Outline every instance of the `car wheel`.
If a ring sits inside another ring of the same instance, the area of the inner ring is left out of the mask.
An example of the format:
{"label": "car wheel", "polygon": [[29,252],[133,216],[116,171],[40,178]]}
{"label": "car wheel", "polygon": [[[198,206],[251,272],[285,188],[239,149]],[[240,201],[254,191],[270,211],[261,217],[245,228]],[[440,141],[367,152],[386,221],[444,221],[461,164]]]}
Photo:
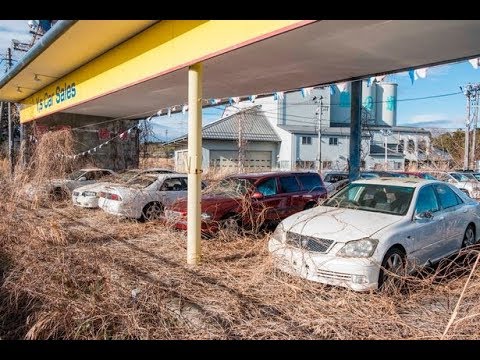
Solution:
{"label": "car wheel", "polygon": [[380,271],[379,273],[378,288],[382,290],[392,290],[398,288],[401,282],[401,277],[405,275],[406,264],[405,261],[406,257],[404,252],[398,248],[392,248],[387,251],[384,257],[382,262]]}
{"label": "car wheel", "polygon": [[240,225],[240,220],[238,215],[231,215],[219,221],[219,229],[225,231],[239,232],[241,226]]}
{"label": "car wheel", "polygon": [[55,187],[51,193],[51,197],[55,200],[57,201],[66,199],[69,195],[68,191],[65,188],[61,187]]}
{"label": "car wheel", "polygon": [[163,207],[160,203],[154,202],[156,203],[151,203],[145,206],[145,207],[142,211],[142,215],[144,220],[149,221],[159,219],[163,212]]}
{"label": "car wheel", "polygon": [[467,228],[464,235],[462,244],[462,248],[463,248],[474,245],[476,243],[475,238],[476,240],[476,236],[474,226],[470,224]]}

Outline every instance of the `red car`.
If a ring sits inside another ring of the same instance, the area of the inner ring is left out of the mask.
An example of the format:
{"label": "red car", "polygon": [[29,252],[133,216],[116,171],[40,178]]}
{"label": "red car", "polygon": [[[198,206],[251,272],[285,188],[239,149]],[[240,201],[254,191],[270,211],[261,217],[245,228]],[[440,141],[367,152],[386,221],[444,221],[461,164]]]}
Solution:
{"label": "red car", "polygon": [[400,172],[398,173],[403,174],[407,176],[407,177],[420,178],[430,180],[437,180],[437,178],[436,178],[427,172]]}
{"label": "red car", "polygon": [[[319,199],[327,197],[327,192],[320,176],[315,172],[272,172],[268,173],[256,173],[242,174],[229,176],[222,180],[215,186],[205,190],[201,201],[202,215],[202,233],[214,233],[220,228],[234,225],[254,228],[271,223],[276,223],[289,216],[300,211],[316,206]],[[176,201],[170,207],[165,209],[165,217],[167,222],[173,222],[178,229],[187,230],[187,199],[183,198]]]}

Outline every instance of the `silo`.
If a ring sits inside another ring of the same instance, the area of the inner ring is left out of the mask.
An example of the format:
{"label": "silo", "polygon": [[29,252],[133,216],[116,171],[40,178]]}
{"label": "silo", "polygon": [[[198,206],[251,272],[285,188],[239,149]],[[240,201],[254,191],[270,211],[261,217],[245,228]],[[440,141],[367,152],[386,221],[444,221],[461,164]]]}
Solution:
{"label": "silo", "polygon": [[349,82],[342,93],[338,87],[339,86],[334,85],[335,93],[330,95],[330,123],[336,123],[345,124],[350,122],[351,110],[350,111],[351,95],[351,86]]}
{"label": "silo", "polygon": [[378,83],[377,86],[376,97],[378,102],[376,111],[377,117],[377,124],[387,126],[396,126],[397,106],[397,83]]}
{"label": "silo", "polygon": [[377,105],[376,102],[376,97],[377,87],[375,83],[368,86],[366,81],[362,81],[362,120],[366,115],[369,124],[375,124],[376,112]]}

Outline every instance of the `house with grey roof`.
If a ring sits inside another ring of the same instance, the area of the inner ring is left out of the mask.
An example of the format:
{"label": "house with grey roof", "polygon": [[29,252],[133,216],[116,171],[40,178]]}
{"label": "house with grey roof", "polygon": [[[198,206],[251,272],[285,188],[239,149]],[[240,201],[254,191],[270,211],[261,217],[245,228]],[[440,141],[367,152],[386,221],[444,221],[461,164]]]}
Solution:
{"label": "house with grey roof", "polygon": [[[261,110],[261,105],[249,107],[225,117],[203,127],[202,132],[202,169],[212,168],[217,169],[242,169],[246,171],[260,171],[271,170],[275,165],[281,140]],[[187,171],[187,134],[167,142],[175,147],[175,166],[177,171]]]}

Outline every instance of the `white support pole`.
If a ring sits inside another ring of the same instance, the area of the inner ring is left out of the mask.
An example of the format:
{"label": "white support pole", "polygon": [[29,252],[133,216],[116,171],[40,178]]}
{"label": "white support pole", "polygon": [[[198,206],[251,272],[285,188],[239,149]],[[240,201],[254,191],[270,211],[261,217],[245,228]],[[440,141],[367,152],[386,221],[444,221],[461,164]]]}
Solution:
{"label": "white support pole", "polygon": [[187,164],[188,176],[188,201],[187,216],[188,220],[187,239],[187,263],[193,265],[198,265],[201,258],[201,185],[202,163],[202,99],[203,63],[197,63],[189,67],[188,76],[188,156]]}

